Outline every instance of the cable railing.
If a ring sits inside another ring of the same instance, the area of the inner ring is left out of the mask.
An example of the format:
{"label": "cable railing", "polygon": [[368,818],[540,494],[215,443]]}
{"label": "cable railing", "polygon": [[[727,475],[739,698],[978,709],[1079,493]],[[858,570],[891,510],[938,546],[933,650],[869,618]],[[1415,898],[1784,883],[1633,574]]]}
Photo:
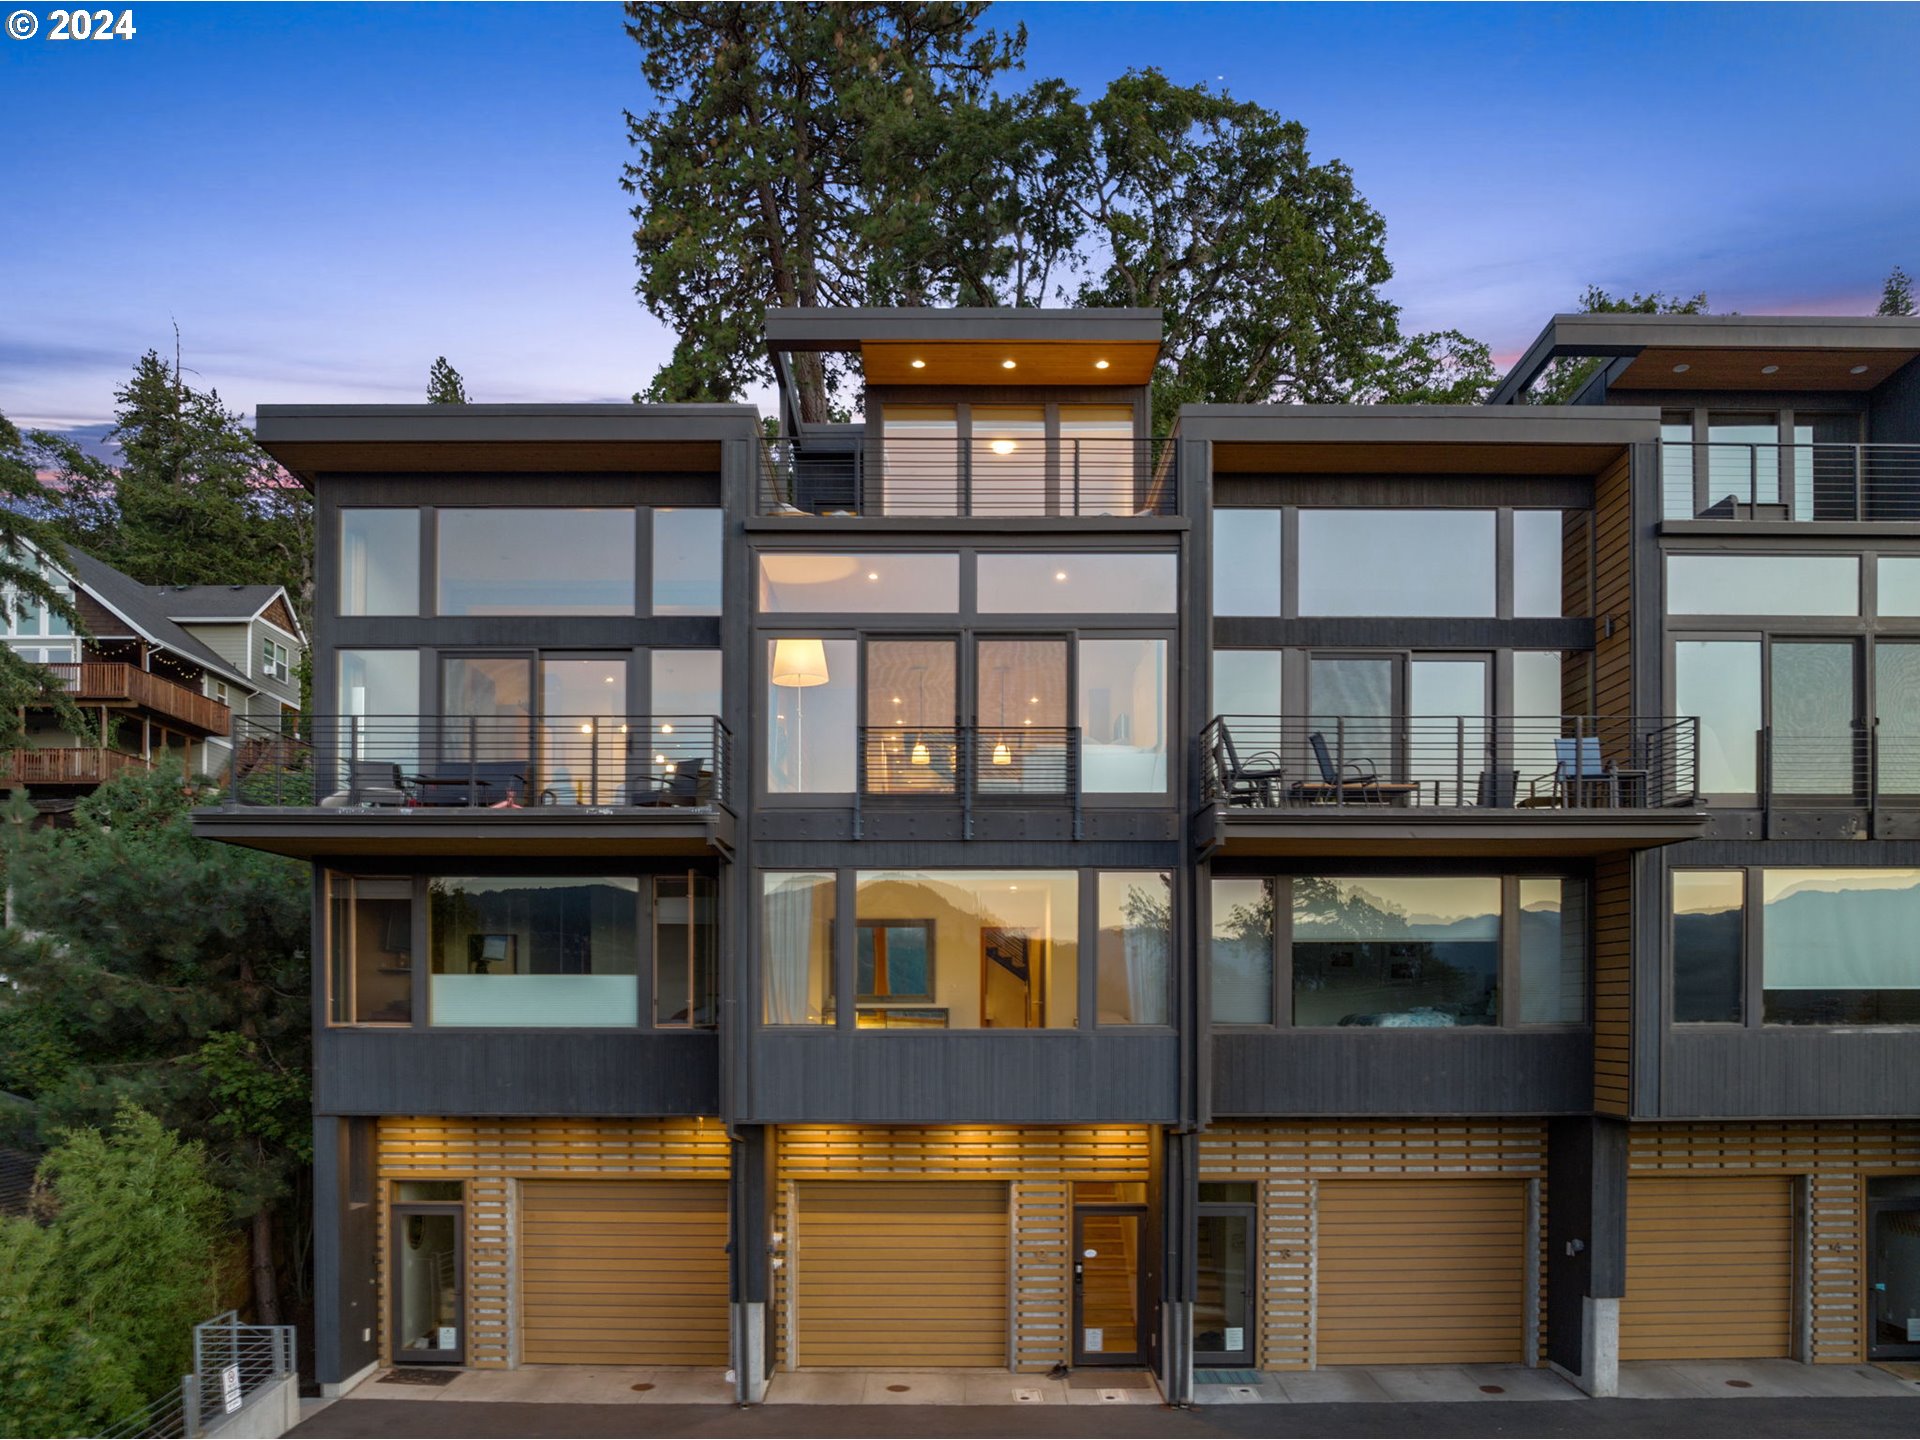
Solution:
{"label": "cable railing", "polygon": [[1528,810],[1652,809],[1692,805],[1698,799],[1698,726],[1692,717],[1329,716],[1287,717],[1233,715],[1213,718],[1201,734],[1203,797],[1210,803],[1248,809],[1409,808]]}
{"label": "cable railing", "polygon": [[193,1327],[193,1372],[182,1377],[180,1384],[144,1408],[97,1432],[103,1440],[191,1440],[195,1437],[232,1434],[279,1436],[296,1415],[297,1404],[290,1390],[278,1391],[279,1404],[247,1409],[278,1385],[291,1386],[297,1377],[295,1327],[243,1324],[236,1311],[231,1310]]}
{"label": "cable railing", "polygon": [[925,517],[1162,516],[1178,513],[1176,446],[1170,438],[1064,437],[1054,440],[1039,435],[1017,438],[884,438],[834,450],[785,438],[763,441],[759,509],[762,514]]}
{"label": "cable railing", "polygon": [[1891,732],[1877,725],[1857,725],[1845,731],[1828,733],[1795,732],[1775,725],[1756,732],[1761,804],[1785,807],[1877,808],[1890,799],[1904,808],[1920,806],[1920,733]]}
{"label": "cable railing", "polygon": [[1920,520],[1920,445],[1822,442],[1754,443],[1709,440],[1704,442],[1661,442],[1663,513],[1669,519],[1808,521]]}
{"label": "cable railing", "polygon": [[963,834],[970,838],[976,807],[1070,807],[1076,839],[1081,829],[1082,747],[1080,731],[1073,727],[967,725],[940,727],[910,726],[864,727],[859,731],[855,826],[859,835],[867,802],[949,801],[962,809]]}
{"label": "cable railing", "polygon": [[494,810],[550,806],[639,809],[727,807],[731,788],[731,737],[724,723],[712,715],[629,717],[601,714],[521,716],[351,716],[313,721],[298,735],[271,724],[237,719],[227,802],[233,806]]}

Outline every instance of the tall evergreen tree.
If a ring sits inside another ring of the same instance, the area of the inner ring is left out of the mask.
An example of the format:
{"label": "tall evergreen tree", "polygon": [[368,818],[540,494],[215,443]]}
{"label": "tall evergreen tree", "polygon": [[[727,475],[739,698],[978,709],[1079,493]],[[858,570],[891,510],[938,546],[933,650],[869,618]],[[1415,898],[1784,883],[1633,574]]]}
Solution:
{"label": "tall evergreen tree", "polygon": [[461,374],[450,363],[443,354],[435,360],[430,368],[427,397],[429,404],[470,404]]}
{"label": "tall evergreen tree", "polygon": [[280,1280],[301,1275],[288,1236],[305,1231],[303,1195],[311,1147],[308,1109],[310,874],[295,862],[193,838],[189,811],[211,801],[202,782],[159,769],[118,776],[78,803],[70,830],[28,828],[32,811],[19,796],[4,817],[14,925],[0,932],[0,1085],[33,1100],[42,1130],[106,1122],[121,1102],[134,1102],[205,1146],[235,1219],[250,1232],[256,1310],[269,1323],[278,1315]]}
{"label": "tall evergreen tree", "polygon": [[1911,316],[1917,313],[1913,279],[1897,264],[1884,281],[1882,296],[1875,313],[1882,316]]}

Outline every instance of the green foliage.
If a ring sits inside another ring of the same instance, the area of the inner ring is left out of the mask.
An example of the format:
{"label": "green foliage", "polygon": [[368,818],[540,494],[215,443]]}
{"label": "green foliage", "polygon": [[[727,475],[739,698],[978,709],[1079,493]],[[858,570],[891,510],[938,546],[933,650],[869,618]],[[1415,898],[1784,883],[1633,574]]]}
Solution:
{"label": "green foliage", "polygon": [[[1628,296],[1615,296],[1601,287],[1590,284],[1581,297],[1579,313],[1658,314],[1710,314],[1708,299],[1704,291],[1690,296],[1670,295],[1659,291],[1643,294],[1636,292]],[[1564,404],[1570,402],[1606,362],[1602,357],[1559,358],[1547,366],[1526,397],[1528,404]]]}
{"label": "green foliage", "polygon": [[151,1115],[128,1104],[117,1111],[110,1134],[84,1127],[69,1132],[41,1165],[43,1226],[23,1217],[0,1219],[0,1432],[10,1436],[96,1433],[167,1394],[191,1365],[191,1326],[215,1313],[222,1232],[220,1197],[209,1177],[203,1148],[169,1131]]}
{"label": "green foliage", "polygon": [[186,383],[181,370],[150,350],[140,358],[129,381],[116,391],[116,426],[109,437],[120,449],[121,463],[109,466],[54,435],[36,434],[55,475],[45,511],[60,537],[147,585],[284,584],[303,618],[311,613],[313,528],[311,498],[259,448],[238,412],[229,411],[214,390],[198,390]]}
{"label": "green foliage", "polygon": [[188,813],[208,798],[201,783],[161,770],[122,774],[79,803],[71,830],[8,827],[16,926],[0,932],[0,972],[12,983],[0,996],[0,1036],[32,1040],[22,1048],[0,1047],[0,1089],[16,1090],[36,1101],[42,1128],[101,1122],[129,1100],[204,1144],[235,1221],[288,1203],[307,1158],[310,876],[300,863],[193,838]]}
{"label": "green foliage", "polygon": [[1911,316],[1917,313],[1913,279],[1897,264],[1884,281],[1882,296],[1875,313],[1882,316]]}
{"label": "green foliage", "polygon": [[437,357],[430,368],[427,397],[428,403],[437,404],[470,404],[461,374],[443,356]]}
{"label": "green foliage", "polygon": [[[0,414],[0,612],[10,621],[34,606],[44,606],[78,629],[79,619],[70,594],[54,586],[39,561],[32,558],[34,549],[56,568],[64,561],[64,550],[55,527],[44,518],[55,498],[39,477],[51,458],[41,435],[25,436]],[[0,751],[19,744],[24,736],[23,709],[52,710],[69,731],[87,738],[93,731],[92,721],[74,704],[66,687],[48,669],[25,659],[9,646],[0,645]]]}

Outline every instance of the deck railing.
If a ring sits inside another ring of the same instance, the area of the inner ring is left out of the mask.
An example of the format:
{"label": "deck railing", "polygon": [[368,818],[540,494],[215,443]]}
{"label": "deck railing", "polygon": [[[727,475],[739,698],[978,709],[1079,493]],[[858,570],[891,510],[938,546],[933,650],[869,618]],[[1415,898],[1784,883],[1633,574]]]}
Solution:
{"label": "deck railing", "polygon": [[1081,832],[1082,748],[1080,731],[1073,727],[999,726],[968,725],[941,727],[864,727],[859,731],[855,826],[857,835],[862,829],[866,802],[947,801],[961,807],[963,836],[971,838],[976,807],[1070,807],[1076,839]]}
{"label": "deck railing", "polygon": [[549,715],[534,717],[455,717],[378,715],[314,721],[297,735],[267,722],[237,721],[228,803],[236,806],[500,809],[555,806],[637,809],[698,809],[729,805],[732,766],[731,737],[724,723],[714,716]]}
{"label": "deck railing", "polygon": [[228,735],[231,716],[229,707],[180,684],[126,662],[84,661],[48,663],[45,668],[54,673],[76,701],[130,704],[213,735]]}
{"label": "deck railing", "polygon": [[1037,437],[1016,439],[886,438],[833,449],[786,438],[764,441],[759,500],[760,513],[918,517],[1158,516],[1178,513],[1178,491],[1174,444],[1169,438],[1062,438],[1053,442]]}
{"label": "deck railing", "polygon": [[1769,807],[1874,809],[1890,801],[1902,807],[1920,806],[1920,733],[1892,731],[1877,725],[1859,725],[1838,733],[1799,733],[1768,726],[1756,733],[1761,803]]}
{"label": "deck railing", "polygon": [[1206,801],[1250,809],[1413,808],[1524,810],[1649,809],[1693,804],[1697,798],[1698,727],[1691,717],[1512,717],[1508,716],[1294,717],[1216,716],[1202,732],[1200,759]]}
{"label": "deck railing", "polygon": [[1920,445],[1811,442],[1786,444],[1709,441],[1661,443],[1663,513],[1667,519],[1810,521],[1920,520]]}
{"label": "deck railing", "polygon": [[6,753],[4,760],[5,783],[24,786],[100,784],[128,770],[151,768],[153,761],[140,755],[109,748],[95,747],[18,748]]}

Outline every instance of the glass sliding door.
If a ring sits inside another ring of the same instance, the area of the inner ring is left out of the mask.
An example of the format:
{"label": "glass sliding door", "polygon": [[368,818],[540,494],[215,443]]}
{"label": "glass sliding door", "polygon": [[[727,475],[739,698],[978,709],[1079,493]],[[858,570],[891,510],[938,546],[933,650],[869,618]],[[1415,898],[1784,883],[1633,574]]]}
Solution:
{"label": "glass sliding door", "polygon": [[[881,484],[878,507],[872,503],[872,495],[860,497],[862,511],[892,514],[948,516],[960,515],[960,459],[958,412],[953,405],[886,405],[882,421]],[[871,492],[874,476],[869,475],[866,482]]]}
{"label": "glass sliding door", "polygon": [[1167,715],[1168,645],[1164,639],[1081,639],[1078,648],[1079,726],[1082,744],[1082,789],[1088,793],[1164,794],[1168,784]]}
{"label": "glass sliding door", "polygon": [[1848,803],[1864,788],[1866,777],[1864,734],[1857,725],[1856,644],[1850,640],[1812,642],[1776,641],[1771,647],[1770,701],[1772,790],[1777,794],[1824,797]]}
{"label": "glass sliding door", "polygon": [[966,490],[969,503],[965,513],[976,515],[1031,515],[1047,513],[1048,474],[1045,407],[1041,406],[974,406],[971,410],[971,433]]}
{"label": "glass sliding door", "polygon": [[627,722],[627,663],[623,658],[600,659],[542,659],[541,682],[539,793],[551,792],[560,803],[602,805],[621,803],[626,784],[629,738]]}
{"label": "glass sliding door", "polygon": [[1878,751],[1877,787],[1882,795],[1920,796],[1920,643],[1876,642],[1874,653],[1876,736]]}
{"label": "glass sliding door", "polygon": [[[1337,771],[1346,762],[1356,762],[1364,769],[1387,777],[1394,774],[1396,759],[1394,736],[1396,658],[1390,656],[1346,657],[1314,655],[1309,661],[1309,738],[1316,733],[1324,739],[1327,755]],[[1330,784],[1338,777],[1321,772],[1312,749],[1304,755],[1290,757],[1289,767]]]}
{"label": "glass sliding door", "polygon": [[1697,717],[1699,730],[1699,789],[1707,795],[1749,797],[1758,795],[1758,733],[1761,726],[1761,643],[1757,640],[1680,640],[1674,646],[1674,714]]}
{"label": "glass sliding door", "polygon": [[1707,510],[1730,511],[1734,505],[1775,505],[1780,502],[1779,473],[1780,430],[1777,418],[1770,414],[1714,414],[1709,417],[1707,467]]}
{"label": "glass sliding door", "polygon": [[[1491,660],[1483,655],[1440,658],[1415,658],[1410,662],[1408,689],[1408,779],[1420,785],[1422,802],[1448,806],[1467,806],[1489,792],[1493,760],[1489,750],[1488,717],[1491,687]],[[1511,785],[1495,785],[1490,788],[1504,794]]]}

